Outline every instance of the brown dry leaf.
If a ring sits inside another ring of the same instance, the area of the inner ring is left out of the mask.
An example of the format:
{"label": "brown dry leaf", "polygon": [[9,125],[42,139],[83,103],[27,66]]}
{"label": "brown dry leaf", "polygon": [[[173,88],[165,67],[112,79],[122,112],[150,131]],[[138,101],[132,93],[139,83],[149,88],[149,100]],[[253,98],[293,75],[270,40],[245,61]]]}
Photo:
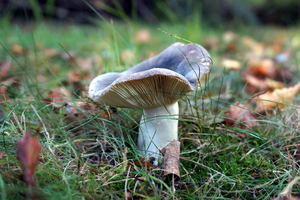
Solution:
{"label": "brown dry leaf", "polygon": [[249,74],[257,76],[260,78],[269,78],[274,79],[277,81],[290,82],[293,78],[293,74],[288,70],[284,68],[280,68],[276,67],[276,63],[271,59],[251,59],[250,61],[249,59],[248,65],[249,67],[245,70],[242,72],[245,74]]}
{"label": "brown dry leaf", "polygon": [[[85,58],[79,57],[75,58],[74,59],[76,63],[82,71],[86,71],[90,70],[93,66],[94,65],[94,61],[92,57]],[[72,64],[74,64],[72,60],[71,63]]]}
{"label": "brown dry leaf", "polygon": [[243,76],[243,80],[247,83],[247,85],[245,89],[248,93],[252,93],[266,91],[272,91],[275,89],[280,89],[285,87],[285,84],[281,82],[276,81],[268,78],[264,79],[257,78],[257,77],[250,74],[244,73],[241,75]]}
{"label": "brown dry leaf", "polygon": [[257,119],[255,114],[254,113],[250,111],[248,106],[240,103],[236,103],[236,104],[230,106],[228,110],[225,113],[225,125],[228,126],[232,126],[236,124],[240,124],[239,125],[242,129],[246,129],[246,128],[255,126],[259,124],[256,120]]}
{"label": "brown dry leaf", "polygon": [[133,62],[134,60],[135,55],[132,50],[128,49],[124,49],[126,50],[122,51],[120,57],[122,62],[127,62],[125,61]]}
{"label": "brown dry leaf", "polygon": [[233,32],[229,31],[225,31],[227,32],[224,32],[222,36],[222,40],[226,43],[231,43],[235,41],[236,41],[237,37],[237,35]]}
{"label": "brown dry leaf", "polygon": [[67,76],[71,83],[74,84],[80,81],[81,80],[81,76],[77,71],[73,70],[74,71],[70,71]]}
{"label": "brown dry leaf", "polygon": [[254,101],[255,101],[257,106],[256,111],[258,112],[262,110],[273,108],[278,106],[279,108],[283,108],[287,105],[281,104],[283,103],[287,104],[291,104],[295,95],[297,94],[300,89],[300,82],[295,85],[291,87],[288,88],[276,89],[272,92],[270,92],[270,91],[264,94],[257,96]]}
{"label": "brown dry leaf", "polygon": [[240,69],[242,64],[241,63],[241,62],[235,60],[229,59],[224,59],[222,62],[222,66],[223,66],[228,69],[236,70]]}
{"label": "brown dry leaf", "polygon": [[13,44],[11,47],[11,49],[12,53],[17,54],[21,54],[22,55],[28,53],[28,49],[25,48],[17,44]]}
{"label": "brown dry leaf", "polygon": [[49,97],[46,99],[44,99],[45,102],[49,104],[54,104],[56,106],[60,106],[71,98],[72,94],[72,92],[68,90],[64,87],[57,87],[48,92]]}
{"label": "brown dry leaf", "polygon": [[129,164],[127,168],[128,170],[129,168],[129,167],[134,165],[138,167],[143,167],[143,166],[147,168],[153,167],[153,166],[149,161],[144,159],[145,158],[141,158],[138,160],[134,160],[134,163],[133,164]]}
{"label": "brown dry leaf", "polygon": [[265,46],[261,43],[256,41],[250,37],[248,36],[246,36],[241,39],[242,44],[247,47],[251,50],[251,55],[258,58],[263,57],[265,54]]}
{"label": "brown dry leaf", "polygon": [[67,51],[69,52],[63,52],[58,55],[62,58],[62,59],[70,62],[73,63],[73,59],[77,58],[76,57],[76,56],[75,52],[71,51]]}
{"label": "brown dry leaf", "polygon": [[42,50],[42,54],[47,58],[51,58],[57,56],[58,56],[62,53],[56,49],[52,48],[45,48]]}
{"label": "brown dry leaf", "polygon": [[261,60],[255,59],[251,59],[250,61],[249,59],[248,65],[249,67],[247,71],[252,74],[258,76],[267,77],[271,78],[275,77],[276,73],[277,73],[277,69],[276,69],[274,61],[271,59],[265,59]]}
{"label": "brown dry leaf", "polygon": [[277,35],[272,41],[272,43],[270,47],[271,47],[271,50],[275,53],[279,53],[283,51],[285,41],[285,37],[282,35]]}
{"label": "brown dry leaf", "polygon": [[37,166],[39,163],[39,155],[41,151],[41,145],[40,145],[36,136],[31,136],[31,132],[27,130],[25,136],[21,139],[18,140],[17,149],[17,159],[22,163],[22,167],[24,172],[22,178],[23,176],[23,179],[28,185],[36,187],[36,184],[33,177]]}
{"label": "brown dry leaf", "polygon": [[265,81],[269,88],[276,89],[281,89],[287,86],[282,82],[276,81],[272,79],[266,78]]}
{"label": "brown dry leaf", "polygon": [[0,82],[0,100],[2,99],[4,101],[9,101],[11,100],[9,96],[8,95],[7,89],[9,85],[10,86],[16,84],[18,84],[18,79],[16,78],[10,78],[2,82]]}
{"label": "brown dry leaf", "polygon": [[232,52],[236,50],[237,50],[237,46],[236,43],[232,42],[230,44],[229,42],[226,46],[225,51],[228,52]]}
{"label": "brown dry leaf", "polygon": [[147,52],[147,56],[148,54],[147,58],[151,58],[157,55],[158,54],[153,51],[149,51],[151,52]]}
{"label": "brown dry leaf", "polygon": [[174,180],[174,183],[178,182],[180,179],[179,165],[180,147],[180,142],[176,140],[174,140],[171,142],[165,147],[161,150],[161,153],[164,154],[163,163],[165,169],[164,172],[164,181],[170,183],[172,183]]}
{"label": "brown dry leaf", "polygon": [[136,42],[141,43],[146,43],[150,40],[151,36],[151,35],[148,29],[141,29],[136,33],[135,38],[134,36]]}
{"label": "brown dry leaf", "polygon": [[2,81],[3,77],[7,75],[8,70],[11,68],[12,64],[11,62],[3,62],[5,63],[0,63],[0,82]]}
{"label": "brown dry leaf", "polygon": [[0,151],[0,160],[3,159],[3,158],[5,154],[5,153]]}
{"label": "brown dry leaf", "polygon": [[220,46],[220,41],[218,37],[212,36],[208,36],[210,37],[206,37],[204,41],[204,46],[205,48],[215,50],[219,48]]}

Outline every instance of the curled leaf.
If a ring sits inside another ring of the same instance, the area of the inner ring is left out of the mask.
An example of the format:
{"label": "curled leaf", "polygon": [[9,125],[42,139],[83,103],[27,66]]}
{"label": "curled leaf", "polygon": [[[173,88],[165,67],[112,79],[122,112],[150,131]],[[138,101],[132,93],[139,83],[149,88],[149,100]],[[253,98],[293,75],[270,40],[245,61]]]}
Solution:
{"label": "curled leaf", "polygon": [[148,29],[141,29],[136,33],[135,37],[135,41],[139,43],[146,43],[150,40],[151,36],[151,35]]}
{"label": "curled leaf", "polygon": [[142,167],[143,166],[147,168],[153,167],[153,166],[150,161],[143,158],[138,159],[140,160],[134,160],[133,164],[129,164],[128,167],[129,170],[129,167],[134,165],[138,167]]}
{"label": "curled leaf", "polygon": [[232,126],[236,124],[239,124],[241,128],[245,129],[246,128],[255,126],[259,124],[256,120],[257,119],[255,114],[248,109],[250,108],[246,105],[238,103],[235,104],[230,106],[228,110],[225,113],[225,125],[228,126]]}
{"label": "curled leaf", "polygon": [[276,81],[272,79],[267,78],[265,79],[261,79],[257,77],[250,74],[243,73],[243,80],[247,83],[246,90],[249,93],[251,93],[265,91],[272,91],[275,89],[280,89],[285,87],[285,84],[281,82]]}
{"label": "curled leaf", "polygon": [[36,186],[33,175],[34,175],[36,168],[39,163],[39,155],[41,151],[41,145],[40,145],[36,136],[31,136],[31,132],[27,130],[25,135],[23,138],[18,140],[17,149],[17,159],[22,163],[22,167],[24,172],[22,178],[23,176],[23,180],[29,185],[32,186]]}
{"label": "curled leaf", "polygon": [[208,36],[210,37],[206,37],[204,41],[204,44],[205,48],[210,49],[216,50],[217,49],[220,47],[220,41],[218,37],[212,36]]}
{"label": "curled leaf", "polygon": [[294,97],[298,92],[300,89],[300,81],[299,83],[293,86],[293,87],[278,89],[276,89],[272,92],[270,92],[270,91],[264,94],[257,96],[255,100],[257,107],[257,112],[262,109],[268,109],[276,107],[283,108],[285,107],[285,104],[289,104],[292,103]]}
{"label": "curled leaf", "polygon": [[173,181],[174,181],[174,183],[179,181],[180,179],[179,166],[180,145],[180,142],[175,140],[174,140],[171,142],[165,147],[160,152],[164,154],[163,163],[165,169],[164,174],[164,181],[169,183]]}
{"label": "curled leaf", "polygon": [[249,66],[248,70],[249,70],[250,73],[257,76],[266,77],[272,78],[275,77],[277,69],[276,69],[274,61],[270,59],[256,60],[258,59],[251,59],[248,64]]}
{"label": "curled leaf", "polygon": [[72,95],[72,92],[68,90],[64,87],[57,88],[57,87],[48,92],[49,98],[43,100],[46,102],[46,103],[55,105],[56,106],[60,106],[64,103],[69,100],[69,99]]}
{"label": "curled leaf", "polygon": [[226,43],[230,43],[236,41],[238,37],[237,36],[234,32],[229,31],[225,31],[227,32],[224,32],[222,36],[222,40]]}
{"label": "curled leaf", "polygon": [[8,72],[12,65],[12,63],[10,62],[3,62],[5,63],[0,63],[0,82],[2,81],[4,76],[6,76]]}
{"label": "curled leaf", "polygon": [[235,60],[229,59],[224,59],[222,62],[222,66],[223,66],[228,69],[231,69],[236,70],[240,69],[242,65],[241,66],[241,62]]}

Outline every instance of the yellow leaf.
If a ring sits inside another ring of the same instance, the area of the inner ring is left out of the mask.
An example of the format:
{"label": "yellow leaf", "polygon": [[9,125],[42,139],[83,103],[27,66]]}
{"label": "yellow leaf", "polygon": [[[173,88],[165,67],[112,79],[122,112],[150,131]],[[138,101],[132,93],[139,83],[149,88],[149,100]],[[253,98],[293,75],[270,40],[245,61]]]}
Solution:
{"label": "yellow leaf", "polygon": [[283,104],[291,104],[295,95],[297,94],[300,89],[300,81],[299,83],[293,86],[288,88],[276,89],[272,92],[270,92],[270,91],[264,94],[257,96],[256,99],[257,109],[255,110],[265,109],[269,109],[274,107],[279,106],[279,108],[283,108],[286,106]]}

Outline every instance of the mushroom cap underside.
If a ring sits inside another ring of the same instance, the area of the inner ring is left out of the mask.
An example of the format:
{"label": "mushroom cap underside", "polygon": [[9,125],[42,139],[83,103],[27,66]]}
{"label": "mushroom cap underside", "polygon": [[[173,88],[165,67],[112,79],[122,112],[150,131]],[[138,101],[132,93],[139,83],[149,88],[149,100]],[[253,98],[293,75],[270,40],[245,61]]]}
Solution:
{"label": "mushroom cap underside", "polygon": [[121,73],[112,72],[101,75],[95,78],[91,83],[89,89],[89,96],[96,102],[103,103],[113,106],[135,108],[147,108],[175,103],[178,100],[196,89],[201,78],[210,71],[209,66],[208,66],[211,62],[209,53],[200,45],[191,43],[185,44],[177,42],[173,44],[156,56],[146,60],[127,70]]}
{"label": "mushroom cap underside", "polygon": [[[119,107],[134,108],[148,108],[172,104],[176,102],[181,98],[187,95],[195,89],[186,78],[179,74],[170,70],[154,68],[153,69],[128,75],[124,75],[116,73],[109,73],[96,77],[92,82],[90,86],[89,92],[91,99],[97,102]],[[110,84],[106,86],[101,83],[104,75],[108,80],[112,75],[114,79],[118,75],[120,76]]]}

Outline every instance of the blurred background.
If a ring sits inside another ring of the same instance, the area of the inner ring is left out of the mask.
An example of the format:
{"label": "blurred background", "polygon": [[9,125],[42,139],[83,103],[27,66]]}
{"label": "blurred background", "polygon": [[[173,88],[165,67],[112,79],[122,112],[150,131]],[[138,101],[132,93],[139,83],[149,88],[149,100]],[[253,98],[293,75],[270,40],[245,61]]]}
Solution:
{"label": "blurred background", "polygon": [[134,20],[142,20],[153,25],[163,21],[172,22],[199,17],[200,20],[212,26],[235,26],[241,24],[261,25],[268,24],[282,26],[299,25],[300,7],[300,1],[298,0],[204,0],[195,1],[191,0],[99,0],[74,0],[70,1],[62,0],[0,0],[0,11],[1,15],[9,16],[13,20],[25,20],[26,18],[38,21],[44,19],[81,23],[91,23],[93,18],[97,18],[97,14],[90,8],[89,4],[102,15],[111,18],[124,18],[124,14]]}

